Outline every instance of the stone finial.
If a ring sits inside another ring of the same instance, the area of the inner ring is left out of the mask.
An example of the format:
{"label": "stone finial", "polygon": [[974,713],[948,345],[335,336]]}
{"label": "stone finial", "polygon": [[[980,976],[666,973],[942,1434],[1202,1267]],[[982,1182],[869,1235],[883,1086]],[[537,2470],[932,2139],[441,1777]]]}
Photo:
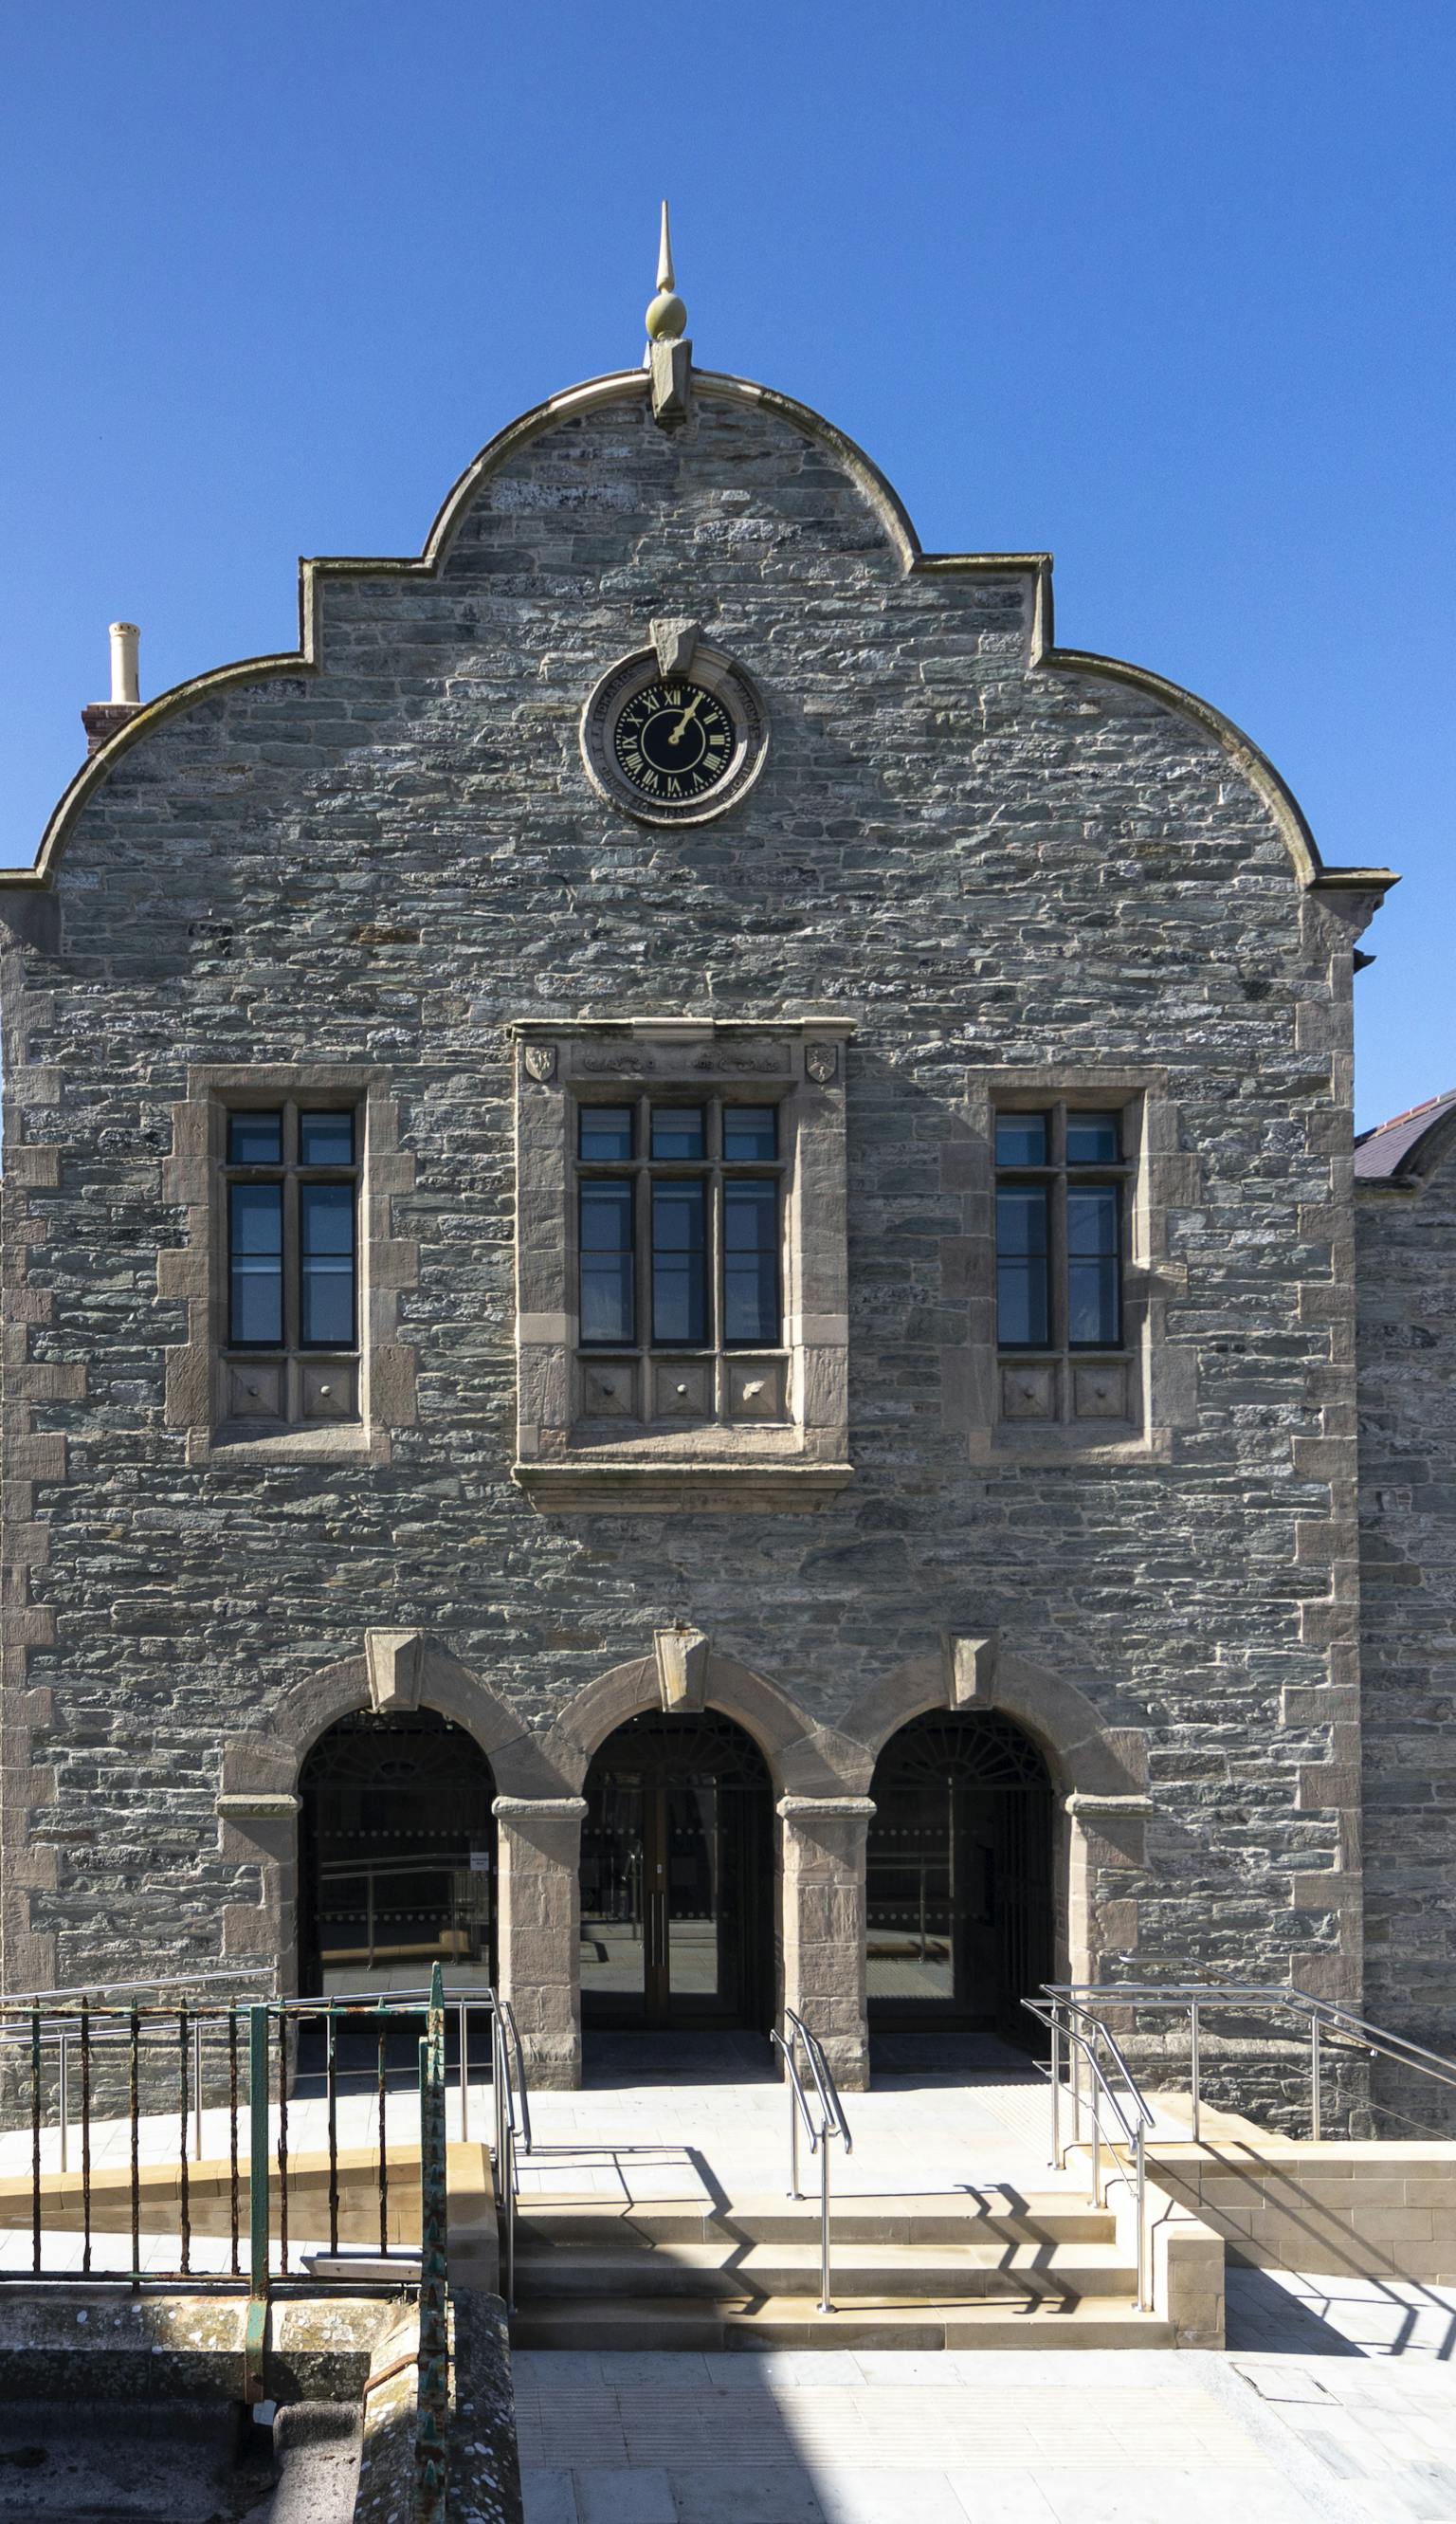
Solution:
{"label": "stone finial", "polygon": [[683,1623],[669,1629],[659,1629],[653,1633],[661,1704],[665,1713],[697,1713],[704,1708],[710,1641],[704,1633]]}
{"label": "stone finial", "polygon": [[364,1632],[371,1710],[376,1714],[418,1709],[422,1682],[423,1633],[417,1629],[369,1628]]}
{"label": "stone finial", "polygon": [[994,1681],[998,1645],[998,1633],[993,1632],[981,1637],[946,1635],[944,1642],[947,1673],[947,1699],[951,1708],[963,1708],[989,1699]]}
{"label": "stone finial", "polygon": [[676,295],[670,236],[668,205],[664,199],[661,208],[660,245],[657,271],[657,292],[645,313],[649,344],[645,364],[650,369],[654,417],[659,426],[669,429],[687,419],[690,409],[692,346],[686,335],[687,312],[682,300]]}
{"label": "stone finial", "polygon": [[650,343],[664,343],[682,339],[686,331],[687,312],[683,301],[675,295],[675,282],[670,238],[669,208],[665,199],[661,205],[659,256],[656,278],[657,293],[646,312],[646,325]]}

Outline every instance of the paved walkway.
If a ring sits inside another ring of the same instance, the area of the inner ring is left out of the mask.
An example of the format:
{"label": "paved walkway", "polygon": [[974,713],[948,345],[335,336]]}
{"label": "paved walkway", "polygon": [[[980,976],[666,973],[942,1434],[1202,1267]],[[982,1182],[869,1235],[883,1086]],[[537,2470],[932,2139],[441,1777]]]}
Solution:
{"label": "paved walkway", "polygon": [[[602,2039],[588,2050],[588,2083],[578,2092],[532,2095],[533,2152],[522,2172],[522,2192],[557,2198],[623,2196],[642,2201],[713,2193],[740,2198],[783,2192],[788,2184],[789,2090],[774,2076],[768,2046],[747,2036],[710,2038],[693,2046],[679,2037]],[[994,2043],[995,2063],[984,2073],[922,2071],[876,2076],[873,2092],[844,2098],[853,2144],[849,2158],[835,2149],[832,2171],[835,2202],[878,2194],[1006,2189],[1084,2196],[1085,2183],[1050,2169],[1050,2093],[1043,2077]]]}
{"label": "paved walkway", "polygon": [[[515,2357],[527,2524],[1456,2524],[1456,2292],[1232,2272],[1230,2354],[1125,2352],[606,2354],[521,2353]],[[545,2194],[658,2198],[701,2190],[770,2193],[785,2183],[788,2112],[782,2088],[705,2051],[700,2082],[652,2075],[650,2045],[601,2047],[582,2093],[537,2097],[529,2187]],[[855,2148],[835,2169],[835,2198],[914,2189],[1054,2191],[1046,2086],[1005,2063],[974,2077],[907,2072],[845,2101]]]}
{"label": "paved walkway", "polygon": [[1222,2357],[1199,2352],[1043,2353],[809,2353],[714,2355],[518,2353],[515,2361],[527,2524],[1451,2524],[1456,2517],[1456,2386],[1443,2366],[1335,2358]]}

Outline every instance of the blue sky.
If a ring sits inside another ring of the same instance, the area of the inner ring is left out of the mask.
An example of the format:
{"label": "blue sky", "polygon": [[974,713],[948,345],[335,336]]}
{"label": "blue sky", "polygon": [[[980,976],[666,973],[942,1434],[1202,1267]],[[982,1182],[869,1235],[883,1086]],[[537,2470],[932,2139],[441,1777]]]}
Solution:
{"label": "blue sky", "polygon": [[299,553],[416,551],[447,484],[502,422],[558,386],[639,358],[659,192],[672,194],[680,278],[700,362],[769,379],[831,414],[888,470],[931,548],[1053,550],[1061,640],[1142,661],[1218,702],[1272,754],[1299,796],[1329,861],[1393,863],[1405,880],[1365,941],[1380,959],[1358,984],[1360,1114],[1367,1123],[1456,1083],[1452,1014],[1451,288],[1456,11],[1444,0],[736,0],[732,8],[458,5],[458,0],[253,0],[245,12],[170,0],[11,11],[0,123],[9,381],[0,409],[0,497],[9,592],[0,626],[1,861],[24,864],[80,752],[79,704],[105,695],[107,622],[139,620],[146,694],[224,659],[293,645]]}

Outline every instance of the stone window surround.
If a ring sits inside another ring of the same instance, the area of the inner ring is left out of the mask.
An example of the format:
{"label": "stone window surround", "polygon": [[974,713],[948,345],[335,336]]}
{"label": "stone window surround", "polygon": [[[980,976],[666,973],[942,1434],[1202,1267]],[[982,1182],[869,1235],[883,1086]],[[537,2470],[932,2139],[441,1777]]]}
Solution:
{"label": "stone window surround", "polygon": [[[1167,1220],[1169,1208],[1195,1203],[1202,1188],[1197,1159],[1179,1146],[1179,1116],[1165,1069],[1151,1064],[1122,1065],[1069,1060],[1046,1065],[995,1065],[968,1070],[960,1113],[966,1133],[952,1161],[954,1187],[963,1196],[966,1234],[963,1273],[967,1290],[969,1376],[946,1394],[952,1409],[960,1391],[970,1459],[988,1465],[1068,1460],[1103,1464],[1170,1457],[1174,1432],[1196,1422],[1196,1356],[1192,1346],[1169,1339],[1167,1298],[1187,1292],[1187,1267],[1167,1258]],[[1131,1388],[1126,1416],[1077,1420],[1014,1419],[1004,1414],[1002,1381],[1037,1364],[1036,1354],[998,1351],[995,1335],[995,1122],[998,1110],[1037,1110],[1053,1101],[1123,1112],[1125,1123],[1124,1154],[1129,1164],[1125,1220],[1124,1344]]]}
{"label": "stone window surround", "polygon": [[[167,1351],[166,1420],[169,1427],[185,1431],[189,1464],[238,1464],[359,1458],[384,1465],[391,1459],[391,1430],[414,1425],[414,1347],[399,1339],[399,1294],[417,1284],[417,1247],[394,1235],[394,1198],[413,1189],[414,1157],[400,1146],[400,1116],[388,1072],[372,1065],[313,1061],[287,1064],[189,1064],[185,1100],[172,1106],[172,1153],[162,1164],[162,1201],[183,1212],[184,1241],[158,1251],[158,1295],[187,1304],[187,1338]],[[220,1376],[226,1330],[225,1222],[221,1187],[225,1117],[231,1103],[312,1095],[354,1100],[362,1121],[359,1225],[360,1418],[230,1436],[222,1411]]]}
{"label": "stone window surround", "polygon": [[[696,1017],[514,1021],[516,1043],[518,1443],[514,1479],[542,1509],[617,1513],[816,1508],[848,1484],[848,1302],[845,1064],[853,1022],[830,1015],[758,1021]],[[659,1088],[668,1095],[751,1089],[771,1095],[785,1117],[781,1150],[787,1161],[783,1348],[788,1356],[788,1421],[696,1424],[680,1429],[634,1424],[629,1434],[584,1435],[578,1397],[574,1208],[575,1116],[582,1094]]]}

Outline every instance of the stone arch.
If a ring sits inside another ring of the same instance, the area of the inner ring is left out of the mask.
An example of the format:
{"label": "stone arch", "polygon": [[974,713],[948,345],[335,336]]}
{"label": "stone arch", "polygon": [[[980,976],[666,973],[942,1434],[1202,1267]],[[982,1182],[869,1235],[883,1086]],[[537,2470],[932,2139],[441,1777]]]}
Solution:
{"label": "stone arch", "polygon": [[[783,1688],[724,1652],[708,1647],[704,1702],[741,1724],[762,1751],[779,1794],[830,1795],[851,1791],[862,1763],[862,1748],[848,1741],[840,1731],[811,1723]],[[632,1717],[661,1705],[655,1658],[648,1656],[621,1663],[582,1688],[548,1734],[541,1749],[566,1793],[580,1794],[592,1757],[616,1727]]]}
{"label": "stone arch", "polygon": [[891,1736],[914,1718],[934,1708],[997,1709],[1021,1725],[1046,1757],[1054,1783],[1064,1796],[1144,1803],[1147,1770],[1145,1741],[1140,1729],[1108,1727],[1089,1696],[1076,1685],[1026,1659],[995,1650],[993,1641],[946,1640],[940,1652],[908,1661],[866,1691],[844,1717],[844,1732],[865,1750],[871,1768]]}
{"label": "stone arch", "polygon": [[[299,1972],[298,1872],[299,1776],[308,1753],[337,1720],[370,1706],[368,1660],[361,1653],[321,1668],[289,1685],[270,1712],[267,1729],[231,1737],[224,1742],[220,1791],[217,1800],[222,1857],[259,1869],[260,1899],[223,1907],[222,1947],[225,1961],[261,1960],[276,1966],[280,1991],[296,1992]],[[539,1798],[558,1792],[559,1783],[542,1759],[538,1739],[522,1727],[518,1715],[483,1680],[434,1642],[425,1639],[420,1652],[418,1702],[461,1725],[488,1758],[499,1794]]]}
{"label": "stone arch", "polygon": [[1090,1696],[1073,1683],[1029,1660],[1003,1651],[994,1637],[945,1639],[939,1652],[908,1661],[864,1693],[846,1716],[844,1729],[862,1745],[871,1769],[889,1739],[912,1719],[931,1709],[996,1710],[1019,1724],[1046,1758],[1059,1810],[1054,1894],[1058,1976],[1079,1982],[1097,1981],[1137,1952],[1138,1894],[1146,1865],[1147,1750],[1141,1729],[1107,1726]]}

